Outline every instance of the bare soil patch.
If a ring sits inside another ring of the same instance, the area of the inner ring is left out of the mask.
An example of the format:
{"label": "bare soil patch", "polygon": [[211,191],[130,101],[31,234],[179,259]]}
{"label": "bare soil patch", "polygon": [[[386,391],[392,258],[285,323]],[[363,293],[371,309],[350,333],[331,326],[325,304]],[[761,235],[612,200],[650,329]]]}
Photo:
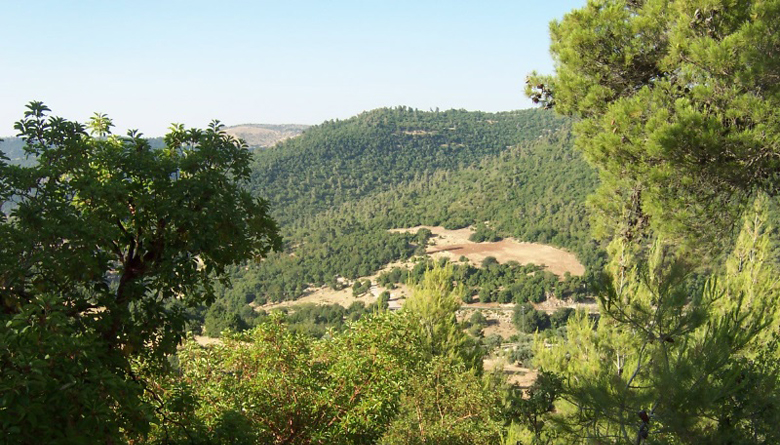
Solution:
{"label": "bare soil patch", "polygon": [[536,370],[525,368],[513,363],[509,364],[505,358],[501,357],[489,357],[483,360],[484,370],[489,371],[499,368],[501,368],[507,377],[508,382],[516,384],[522,388],[529,388],[535,381],[538,373]]}
{"label": "bare soil patch", "polygon": [[380,274],[395,267],[410,268],[413,263],[409,262],[394,262],[387,265],[373,275],[359,278],[359,280],[371,279],[372,285],[369,292],[359,297],[355,297],[351,287],[354,281],[343,279],[342,283],[347,287],[337,291],[327,286],[316,287],[307,289],[304,296],[296,300],[273,303],[269,303],[255,307],[256,310],[270,310],[293,306],[298,304],[311,303],[322,305],[338,304],[346,308],[356,301],[361,301],[367,306],[375,302],[384,290],[388,290],[390,294],[389,309],[399,309],[410,292],[409,288],[403,284],[396,284],[395,289],[386,289],[376,285],[376,280]]}
{"label": "bare soil patch", "polygon": [[[500,262],[516,261],[521,264],[537,264],[560,276],[568,271],[573,275],[582,275],[586,271],[574,254],[558,248],[542,244],[522,242],[512,239],[506,239],[499,242],[476,243],[468,240],[474,231],[471,227],[454,230],[449,230],[439,226],[417,226],[417,227],[389,230],[393,232],[414,233],[425,227],[434,234],[426,253],[434,258],[445,257],[457,262],[463,255],[475,266],[481,265],[482,261],[489,256],[494,257]],[[394,267],[411,268],[414,263],[410,261],[390,263],[373,275],[359,278],[361,280],[370,279],[373,285],[370,292],[360,297],[354,297],[351,288],[353,281],[344,280],[345,289],[336,291],[327,286],[309,288],[304,296],[296,300],[277,303],[269,303],[255,308],[265,310],[288,307],[303,303],[328,304],[339,304],[346,308],[357,300],[367,305],[374,303],[381,292],[386,289],[376,286],[376,279],[382,272],[390,270]],[[501,305],[496,302],[486,304],[470,304],[463,308],[501,309],[506,314],[496,318],[496,323],[485,328],[485,335],[496,333],[507,338],[516,332],[511,324],[511,309],[514,305]],[[394,289],[387,289],[390,293],[389,308],[394,309],[400,308],[410,292],[407,286],[400,284]],[[576,307],[581,305],[560,301],[540,305],[539,309],[552,312],[559,307],[565,306]],[[593,311],[594,305],[586,308]]]}
{"label": "bare soil patch", "polygon": [[482,330],[485,337],[496,334],[507,340],[513,335],[519,333],[512,322],[512,312],[513,304],[509,304],[486,307],[488,304],[482,305],[464,305],[458,312],[457,316],[459,320],[468,320],[476,311],[480,311],[489,324]]}
{"label": "bare soil patch", "polygon": [[563,300],[559,299],[554,296],[550,296],[544,302],[533,304],[536,310],[544,311],[550,314],[561,308],[568,307],[577,310],[584,310],[590,313],[598,313],[598,304],[595,299],[590,298],[580,302],[574,302],[570,300]]}
{"label": "bare soil patch", "polygon": [[542,244],[523,242],[510,238],[497,242],[474,243],[468,239],[473,232],[473,228],[466,228],[455,230],[448,230],[438,226],[418,226],[413,228],[403,229],[390,229],[394,232],[406,232],[413,233],[425,227],[435,235],[426,253],[434,258],[441,257],[446,257],[453,261],[458,261],[462,256],[467,258],[472,264],[479,266],[485,258],[492,256],[501,263],[516,261],[521,264],[534,264],[543,266],[552,273],[562,276],[568,271],[571,275],[580,276],[585,273],[585,269],[573,253],[554,247]]}
{"label": "bare soil patch", "polygon": [[256,147],[270,147],[284,140],[300,135],[309,125],[288,124],[284,125],[260,124],[244,124],[227,127],[224,130],[229,134],[238,138],[244,139],[249,146]]}
{"label": "bare soil patch", "polygon": [[218,338],[211,337],[199,335],[194,335],[194,339],[199,345],[203,346],[207,346],[221,343],[221,340]]}

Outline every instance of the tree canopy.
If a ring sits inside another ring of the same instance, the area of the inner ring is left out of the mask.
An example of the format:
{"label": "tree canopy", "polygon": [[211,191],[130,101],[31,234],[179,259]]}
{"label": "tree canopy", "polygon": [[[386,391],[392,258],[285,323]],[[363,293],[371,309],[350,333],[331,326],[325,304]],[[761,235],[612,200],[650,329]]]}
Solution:
{"label": "tree canopy", "polygon": [[568,322],[567,337],[551,345],[536,341],[536,363],[562,378],[561,395],[549,431],[535,431],[535,440],[544,443],[585,443],[776,443],[780,412],[777,405],[779,337],[776,230],[770,225],[777,206],[778,140],[778,65],[780,9],[779,1],[718,1],[594,0],[551,25],[551,48],[556,64],[555,76],[529,75],[527,91],[534,101],[580,120],[575,126],[575,144],[599,170],[602,185],[594,197],[594,224],[609,243],[610,260],[599,295],[600,317],[597,323],[580,314]]}
{"label": "tree canopy", "polygon": [[606,235],[639,236],[649,227],[690,244],[714,246],[739,227],[739,214],[759,191],[776,197],[780,162],[780,123],[777,111],[780,104],[780,83],[776,80],[780,58],[780,3],[776,1],[741,1],[591,0],[585,7],[573,11],[550,26],[556,74],[552,76],[529,75],[527,90],[534,100],[581,120],[575,127],[576,144],[599,169],[603,186],[594,200]]}
{"label": "tree canopy", "polygon": [[0,289],[2,333],[0,353],[1,380],[0,419],[5,442],[30,443],[79,440],[105,443],[121,429],[130,433],[148,428],[149,406],[142,401],[143,386],[130,369],[132,361],[143,360],[162,365],[179,343],[184,330],[184,308],[208,303],[214,299],[214,280],[226,280],[226,268],[247,259],[261,257],[281,245],[276,224],[269,216],[267,204],[241,188],[250,173],[250,155],[243,143],[227,135],[216,120],[205,131],[174,124],[162,148],[154,149],[136,130],[121,138],[111,134],[112,120],[97,113],[87,126],[51,115],[43,103],[33,102],[15,127],[25,142],[25,151],[38,160],[33,166],[0,165]]}

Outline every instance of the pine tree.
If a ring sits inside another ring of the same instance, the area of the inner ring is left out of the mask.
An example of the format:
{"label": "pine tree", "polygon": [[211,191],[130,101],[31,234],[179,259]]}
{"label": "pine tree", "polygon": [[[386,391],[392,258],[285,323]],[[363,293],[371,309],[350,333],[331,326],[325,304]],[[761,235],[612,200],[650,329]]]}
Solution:
{"label": "pine tree", "polygon": [[563,401],[554,420],[570,444],[589,439],[620,443],[775,443],[780,440],[775,425],[780,420],[778,367],[773,359],[777,353],[776,269],[763,258],[767,255],[768,236],[760,208],[748,216],[726,273],[711,276],[705,285],[691,287],[690,268],[672,246],[658,239],[647,252],[617,239],[612,245],[611,282],[600,293],[601,318],[596,325],[582,313],[569,321],[567,339],[549,348],[537,339],[536,358],[539,367],[564,377]]}
{"label": "pine tree", "polygon": [[551,50],[557,67],[555,76],[529,75],[527,91],[535,102],[543,103],[561,113],[581,118],[575,128],[576,144],[600,171],[602,187],[593,199],[599,216],[596,221],[605,236],[622,236],[629,239],[641,236],[649,227],[704,250],[723,247],[733,228],[738,226],[742,210],[752,202],[757,190],[776,197],[780,147],[780,83],[776,81],[780,60],[780,3],[776,0],[735,1],[675,0],[590,0],[586,6],[551,24]]}

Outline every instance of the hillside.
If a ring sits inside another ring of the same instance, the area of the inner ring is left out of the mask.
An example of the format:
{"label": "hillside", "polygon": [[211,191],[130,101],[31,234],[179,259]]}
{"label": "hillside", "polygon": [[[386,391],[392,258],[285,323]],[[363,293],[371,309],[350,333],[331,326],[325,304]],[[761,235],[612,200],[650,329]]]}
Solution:
{"label": "hillside", "polygon": [[226,132],[238,138],[244,139],[249,146],[255,148],[261,148],[273,146],[279,142],[298,136],[310,127],[308,125],[288,124],[275,125],[271,124],[244,124],[240,125],[230,126],[225,128]]}
{"label": "hillside", "polygon": [[[476,241],[512,237],[520,241],[543,243],[573,251],[586,268],[585,280],[602,265],[603,253],[590,237],[583,200],[597,185],[596,175],[572,148],[567,121],[539,109],[495,114],[452,110],[438,113],[401,108],[375,110],[344,121],[334,121],[310,128],[301,136],[256,153],[251,188],[269,200],[274,217],[281,223],[286,243],[286,251],[271,255],[261,264],[249,264],[234,271],[233,289],[224,289],[211,313],[240,314],[249,326],[254,316],[247,304],[263,304],[297,299],[324,285],[336,290],[377,272],[390,262],[404,261],[425,251],[426,234],[392,232],[388,229],[438,225],[451,230],[474,225]],[[487,282],[474,282],[470,288],[476,295]],[[557,280],[546,280],[546,291],[555,292]],[[488,301],[498,298],[498,288],[481,298]]]}
{"label": "hillside", "polygon": [[23,148],[24,144],[21,138],[13,137],[4,137],[0,142],[0,152],[2,152],[5,157],[9,158],[9,163],[20,165],[29,165],[35,162],[27,158]]}
{"label": "hillside", "polygon": [[281,223],[286,224],[379,192],[390,190],[395,186],[416,181],[437,171],[452,171],[474,165],[487,157],[497,155],[511,146],[536,139],[560,130],[568,121],[541,110],[527,110],[499,113],[468,112],[463,110],[450,110],[442,112],[425,112],[405,107],[372,110],[343,121],[330,121],[311,128],[302,135],[256,154],[252,184],[257,193],[268,198],[275,216]]}
{"label": "hillside", "polygon": [[[282,141],[298,136],[310,127],[308,125],[288,124],[277,125],[269,124],[244,124],[224,128],[226,132],[238,138],[244,139],[247,144],[250,148],[263,148],[272,146]],[[21,138],[13,137],[3,137],[0,141],[0,151],[9,159],[12,164],[29,165],[34,162],[26,157],[23,148],[24,144]],[[158,148],[164,145],[161,137],[149,138],[150,142],[154,148]]]}
{"label": "hillside", "polygon": [[[287,137],[274,146],[255,152],[250,190],[268,200],[274,217],[280,223],[285,239],[285,252],[272,254],[261,264],[250,263],[232,270],[233,288],[218,287],[218,302],[209,309],[203,308],[193,315],[196,325],[216,316],[223,320],[238,317],[243,325],[252,326],[256,315],[249,305],[295,300],[325,286],[335,291],[376,274],[390,263],[407,262],[415,255],[426,254],[427,236],[414,231],[392,232],[388,229],[439,226],[448,230],[474,227],[473,240],[499,242],[504,238],[553,246],[573,253],[585,268],[583,279],[586,283],[603,262],[603,252],[591,239],[584,206],[585,197],[596,187],[596,175],[572,148],[568,121],[542,109],[497,113],[459,111],[428,112],[402,107],[373,110],[343,121],[330,121],[310,128],[293,139],[305,126],[244,125],[230,128],[239,138],[248,134]],[[483,302],[529,299],[529,295],[501,296],[496,280],[484,277],[470,283],[469,290]],[[541,276],[533,293],[557,294],[572,287],[572,282],[558,284],[554,278]],[[13,162],[24,162],[21,140],[12,138],[2,143]],[[518,252],[523,263],[550,264],[550,257],[527,258]],[[162,144],[160,137],[149,139],[153,146]],[[457,262],[459,255],[451,254],[450,259]],[[474,249],[489,251],[489,245]]]}

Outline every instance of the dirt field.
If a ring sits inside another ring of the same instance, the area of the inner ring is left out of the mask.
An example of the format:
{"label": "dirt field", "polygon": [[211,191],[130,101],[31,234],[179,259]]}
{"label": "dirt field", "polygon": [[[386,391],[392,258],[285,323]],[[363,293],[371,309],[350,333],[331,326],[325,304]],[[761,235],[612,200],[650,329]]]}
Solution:
{"label": "dirt field", "polygon": [[540,303],[535,303],[534,307],[538,310],[544,311],[551,314],[560,308],[567,307],[579,310],[584,310],[590,313],[598,313],[598,304],[595,299],[591,298],[581,302],[574,302],[567,300],[561,300],[553,296]]}
{"label": "dirt field", "polygon": [[[385,289],[376,285],[377,277],[382,273],[396,267],[411,268],[414,263],[408,262],[395,262],[387,265],[376,273],[370,276],[360,278],[360,280],[370,279],[372,283],[370,292],[358,298],[354,297],[351,288],[352,282],[344,279],[344,284],[348,286],[342,290],[336,291],[327,286],[308,289],[305,296],[293,301],[286,301],[278,303],[269,303],[255,308],[268,311],[273,309],[293,306],[297,304],[308,303],[312,303],[325,305],[332,304],[338,304],[346,308],[356,301],[361,301],[366,305],[374,303],[378,297]],[[400,308],[403,302],[410,292],[407,286],[402,284],[398,284],[395,289],[387,289],[390,293],[389,308],[394,309]]]}
{"label": "dirt field", "polygon": [[196,335],[195,334],[194,339],[199,345],[204,346],[205,346],[222,343],[220,342],[222,341],[218,338],[209,337],[207,336]]}
{"label": "dirt field", "polygon": [[413,233],[422,228],[430,230],[435,236],[431,239],[431,243],[426,253],[434,257],[446,257],[453,261],[457,261],[461,256],[465,256],[472,264],[479,266],[486,257],[490,256],[495,257],[501,264],[510,261],[516,261],[523,265],[531,263],[545,266],[547,270],[561,277],[567,271],[576,276],[582,276],[585,272],[585,268],[577,259],[575,255],[567,251],[543,244],[522,242],[512,239],[507,239],[497,242],[474,243],[467,239],[474,231],[470,228],[448,230],[438,226],[419,226],[406,229],[390,229],[394,232],[408,232]]}
{"label": "dirt field", "polygon": [[[510,239],[492,243],[475,243],[467,240],[474,231],[470,228],[448,230],[441,227],[423,226],[404,229],[391,229],[392,232],[409,232],[413,233],[422,228],[427,228],[434,234],[427,252],[432,257],[447,257],[456,262],[464,255],[473,264],[478,266],[487,256],[494,256],[499,262],[516,261],[522,264],[532,263],[545,266],[550,271],[561,276],[567,271],[574,275],[582,275],[585,269],[572,253],[546,245],[522,242]],[[376,286],[376,279],[382,272],[390,270],[394,267],[412,268],[413,262],[394,262],[372,275],[361,279],[370,279],[374,285],[369,293],[357,298],[352,295],[351,282],[345,279],[346,288],[336,291],[327,286],[308,289],[306,295],[297,300],[278,303],[271,303],[255,308],[266,310],[291,306],[304,303],[329,304],[339,304],[346,307],[356,301],[361,301],[367,305],[373,303],[384,289]],[[498,334],[506,339],[516,332],[511,323],[511,310],[514,305],[501,305],[497,303],[481,304],[467,305],[467,308],[500,309],[491,315],[493,323],[485,329],[485,335]],[[410,292],[406,285],[397,285],[396,289],[389,290],[391,295],[389,306],[392,310],[399,308]],[[539,305],[538,309],[553,312],[561,306],[583,307],[589,310],[596,308],[594,304],[573,304],[567,301],[547,301]],[[485,311],[485,315],[490,320],[489,311]]]}
{"label": "dirt field", "polygon": [[244,139],[250,147],[270,147],[281,141],[300,135],[309,126],[292,124],[286,125],[248,124],[226,127],[225,130],[228,134],[238,138]]}
{"label": "dirt field", "polygon": [[535,381],[538,374],[536,370],[521,367],[515,364],[508,364],[505,358],[499,357],[488,357],[483,362],[484,369],[487,371],[495,369],[499,367],[503,368],[503,373],[507,375],[507,380],[511,383],[517,384],[522,388],[528,388]]}
{"label": "dirt field", "polygon": [[501,336],[504,340],[508,340],[510,337],[518,332],[511,321],[512,315],[513,304],[498,305],[497,302],[495,307],[486,308],[487,305],[466,305],[462,306],[457,315],[459,320],[467,320],[479,309],[489,324],[482,330],[485,337],[496,334]]}

